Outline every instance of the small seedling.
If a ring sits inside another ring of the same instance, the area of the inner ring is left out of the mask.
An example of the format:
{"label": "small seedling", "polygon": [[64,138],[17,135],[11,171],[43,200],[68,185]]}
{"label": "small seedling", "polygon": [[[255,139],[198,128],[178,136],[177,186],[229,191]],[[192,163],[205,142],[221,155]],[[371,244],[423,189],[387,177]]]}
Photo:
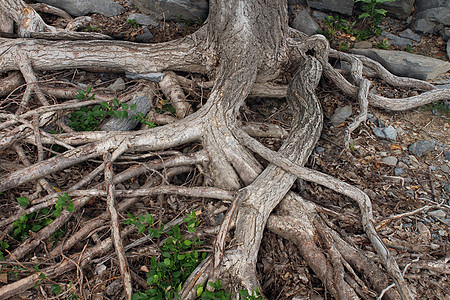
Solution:
{"label": "small seedling", "polygon": [[4,255],[3,250],[5,250],[9,248],[9,244],[5,241],[0,241],[0,261],[6,260],[5,259]]}
{"label": "small seedling", "polygon": [[384,40],[377,44],[377,48],[383,49],[386,50],[390,48],[390,45],[388,40],[384,39]]}
{"label": "small seedling", "polygon": [[[159,257],[152,256],[150,263],[149,270],[147,274],[147,283],[150,288],[144,292],[138,292],[133,295],[132,300],[143,299],[168,299],[179,298],[178,293],[181,289],[183,283],[194,270],[197,266],[206,256],[206,252],[200,253],[196,249],[203,243],[196,238],[191,239],[185,238],[181,235],[181,230],[178,225],[172,226],[166,233],[162,224],[160,229],[154,228],[154,218],[148,213],[144,216],[135,217],[130,214],[126,224],[134,224],[138,229],[138,233],[142,233],[146,231],[151,237],[159,237],[164,233],[167,237],[160,248],[161,254]],[[194,212],[184,219],[188,231],[194,232],[198,223],[197,216]]]}
{"label": "small seedling", "polygon": [[127,19],[126,23],[127,21],[127,23],[132,25],[134,28],[138,28],[140,26],[135,19]]}
{"label": "small seedling", "polygon": [[380,4],[387,2],[393,2],[396,0],[357,0],[354,2],[363,2],[365,3],[362,8],[364,12],[358,17],[361,19],[368,18],[371,26],[370,29],[371,33],[377,36],[381,35],[381,29],[379,26],[383,17],[386,15],[387,11],[383,9],[375,8]]}
{"label": "small seedling", "polygon": [[407,45],[405,50],[407,51],[405,52],[412,53],[413,51],[413,47],[411,45]]}
{"label": "small seedling", "polygon": [[[53,207],[48,208],[44,208],[38,211],[29,214],[25,214],[21,216],[17,220],[13,222],[13,237],[18,240],[25,240],[29,236],[30,232],[37,232],[46,226],[52,223],[57,217],[61,215],[62,211],[65,209],[68,211],[73,211],[75,210],[73,202],[70,200],[68,195],[65,193],[62,195],[58,195],[58,199],[56,203]],[[25,207],[29,205],[29,199],[26,197],[21,197],[16,199],[21,206]]]}

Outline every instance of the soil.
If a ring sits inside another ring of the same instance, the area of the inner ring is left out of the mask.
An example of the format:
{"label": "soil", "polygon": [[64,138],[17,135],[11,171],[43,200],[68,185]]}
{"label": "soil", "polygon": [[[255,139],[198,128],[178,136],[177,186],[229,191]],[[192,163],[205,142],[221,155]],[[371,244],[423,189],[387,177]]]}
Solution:
{"label": "soil", "polygon": [[[346,126],[357,116],[359,109],[353,100],[339,94],[330,82],[323,79],[317,90],[326,117],[321,138],[307,165],[354,185],[365,191],[372,200],[376,224],[380,235],[393,253],[400,267],[405,269],[405,277],[419,299],[450,299],[450,280],[448,271],[450,211],[450,164],[444,155],[444,150],[450,150],[450,114],[437,103],[404,112],[395,113],[373,108],[369,108],[370,118],[355,130],[350,153],[343,151],[343,137]],[[331,297],[305,263],[293,244],[270,232],[266,232],[259,254],[258,273],[264,294],[270,299],[330,299]],[[298,181],[295,188],[302,196],[325,207],[323,215],[347,240],[361,249],[374,261],[379,261],[362,229],[357,205],[349,199],[314,184]],[[135,215],[149,213],[161,222],[167,223],[194,210],[201,212],[199,229],[203,242],[203,251],[210,252],[214,234],[206,234],[207,229],[219,225],[227,204],[211,201],[171,196],[162,201],[158,198],[146,197],[128,211]],[[77,272],[66,273],[57,283],[73,282],[76,286],[84,279],[87,296],[102,293],[115,300],[119,296],[111,291],[119,275],[117,264],[113,259],[103,264],[108,268],[99,276],[95,269],[96,261],[83,271],[83,277]],[[291,115],[284,99],[249,99],[241,112],[243,120],[277,124],[288,130]],[[129,12],[139,12],[126,1],[117,1],[127,8],[127,12],[119,16],[108,18],[94,13],[88,30],[107,34],[120,39],[134,41],[143,29],[126,22]],[[94,73],[78,70],[69,70],[64,72],[47,72],[38,74],[40,79],[47,82],[66,80],[94,86],[94,91],[110,84],[119,77],[124,78],[128,91],[137,83],[121,74]],[[56,188],[63,190],[93,170],[100,163],[94,160],[48,177]],[[166,22],[150,30],[154,36],[154,43],[181,37],[198,29],[198,24]],[[106,211],[104,201],[96,199],[66,225],[63,235],[68,236],[89,220]],[[0,202],[0,220],[17,213],[15,198],[33,193],[34,185],[28,184],[18,189],[3,193]],[[445,60],[445,45],[440,37],[428,36],[412,48],[413,53],[431,56]],[[41,267],[56,263],[47,259],[45,254],[53,248],[53,240],[41,244],[23,264],[29,269],[38,262]],[[128,257],[132,271],[145,280],[144,267],[150,264],[150,255],[134,253]],[[420,140],[434,140],[438,146],[424,157],[415,157],[408,150],[409,145]],[[0,279],[3,284],[12,282],[31,273],[14,265],[2,264],[0,273],[9,275]],[[371,129],[381,124],[394,126],[398,132],[397,141],[391,142],[378,139]],[[333,127],[328,121],[336,109],[346,105],[353,106],[353,115],[345,122]],[[14,299],[45,298],[52,284],[44,281],[38,288],[20,294]],[[381,82],[373,82],[380,93],[401,97],[418,91],[394,88]],[[186,92],[194,107],[207,98],[209,89],[194,88]],[[391,155],[402,161],[410,160],[402,168],[403,173],[395,174],[396,166],[386,165],[381,160]],[[189,172],[173,179],[174,183],[193,184],[201,174]],[[347,35],[335,35],[330,43],[336,50],[343,41],[353,43]],[[1,162],[16,162],[16,155],[11,151],[1,152]],[[402,22],[387,18],[383,24],[391,24],[392,32],[405,27]],[[427,265],[446,259],[446,274]],[[282,140],[265,138],[261,142],[275,149],[281,145]],[[82,241],[65,256],[79,251],[92,242]],[[109,236],[107,226],[96,231],[97,239]],[[62,24],[61,20],[46,15],[49,24]],[[126,238],[125,245],[140,237],[135,233]],[[429,213],[440,209],[447,215],[443,218]],[[9,100],[20,99],[23,89],[10,96]],[[14,239],[8,238],[11,250],[19,244]],[[123,189],[136,184],[131,180],[121,184]],[[200,146],[193,144],[190,149],[173,149],[179,151],[188,152]],[[413,213],[382,223],[395,215]],[[428,205],[433,207],[414,213],[413,211]],[[9,110],[2,99],[0,109]],[[146,177],[135,178],[142,185]],[[195,74],[181,74],[190,77],[200,78]],[[30,153],[36,150],[31,146],[26,152]]]}

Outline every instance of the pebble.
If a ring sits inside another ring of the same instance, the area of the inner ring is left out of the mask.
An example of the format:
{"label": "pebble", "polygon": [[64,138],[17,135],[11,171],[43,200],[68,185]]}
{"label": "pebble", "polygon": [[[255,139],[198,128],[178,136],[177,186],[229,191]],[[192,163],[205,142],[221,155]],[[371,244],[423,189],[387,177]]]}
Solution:
{"label": "pebble", "polygon": [[[381,139],[387,139],[385,140],[395,141],[397,136],[397,131],[392,125],[389,126],[385,128],[377,127],[373,128],[373,131],[374,135]],[[381,122],[380,120],[379,123]]]}
{"label": "pebble", "polygon": [[450,226],[450,219],[443,219],[442,221],[446,223],[446,224]]}
{"label": "pebble", "polygon": [[396,176],[400,175],[404,173],[403,169],[399,167],[395,167],[397,168],[394,168],[394,173]]}
{"label": "pebble", "polygon": [[450,160],[450,150],[446,150],[445,149],[444,154],[446,160]]}
{"label": "pebble", "polygon": [[446,165],[441,165],[440,167],[442,171],[446,173],[450,173],[450,167]]}
{"label": "pebble", "polygon": [[442,210],[441,209],[433,211],[428,211],[427,213],[428,215],[440,218],[444,218],[446,217],[446,213]]}
{"label": "pebble", "polygon": [[449,193],[450,193],[450,182],[445,182],[444,185],[444,190]]}
{"label": "pebble", "polygon": [[107,89],[113,93],[115,93],[119,91],[124,90],[126,86],[125,87],[125,82],[122,78],[118,78],[114,83],[107,87]]}
{"label": "pebble", "polygon": [[444,236],[446,236],[446,231],[441,229],[438,231],[438,234],[443,237]]}
{"label": "pebble", "polygon": [[430,152],[434,148],[435,144],[435,142],[426,140],[422,140],[424,141],[420,141],[413,144],[408,147],[409,151],[414,155],[418,157],[423,157],[421,156],[425,155]]}
{"label": "pebble", "polygon": [[408,165],[401,161],[398,163],[398,167],[403,169],[404,168],[408,168]]}
{"label": "pebble", "polygon": [[410,29],[409,28],[399,33],[399,36],[405,38],[409,38],[407,39],[413,40],[417,42],[420,42],[421,40],[421,36]]}
{"label": "pebble", "polygon": [[352,114],[352,110],[351,106],[347,105],[346,106],[337,108],[334,113],[332,117],[330,119],[330,123],[331,123],[335,126],[340,124],[346,120]]}
{"label": "pebble", "polygon": [[158,22],[150,16],[148,15],[137,13],[132,13],[128,16],[127,20],[134,20],[137,24],[142,25],[148,26],[157,27],[159,26],[159,22]]}
{"label": "pebble", "polygon": [[320,154],[324,152],[325,150],[323,147],[317,146],[315,148],[316,153]]}
{"label": "pebble", "polygon": [[422,222],[418,222],[416,226],[419,233],[421,235],[424,240],[429,241],[431,238],[431,233],[427,226],[423,223]]}
{"label": "pebble", "polygon": [[380,161],[385,164],[394,166],[397,165],[398,159],[396,157],[392,156],[389,156],[384,158]]}

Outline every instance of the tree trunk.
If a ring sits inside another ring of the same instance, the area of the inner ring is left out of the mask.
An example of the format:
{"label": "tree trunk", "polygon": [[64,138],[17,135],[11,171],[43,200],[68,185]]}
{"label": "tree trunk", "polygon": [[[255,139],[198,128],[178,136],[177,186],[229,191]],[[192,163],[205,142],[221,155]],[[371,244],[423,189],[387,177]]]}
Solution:
{"label": "tree trunk", "polygon": [[[344,255],[339,256],[339,249],[348,249],[344,242],[334,242],[326,237],[334,236],[325,225],[315,222],[316,207],[289,191],[298,177],[304,177],[302,168],[320,136],[323,118],[320,103],[315,94],[315,89],[323,73],[334,81],[343,92],[383,107],[390,106],[385,98],[368,93],[368,82],[362,76],[362,62],[353,57],[346,57],[354,66],[354,84],[350,83],[332,68],[327,59],[330,52],[326,39],[321,36],[306,37],[288,27],[287,2],[282,0],[211,0],[209,16],[205,25],[193,34],[181,39],[159,44],[147,45],[115,41],[52,41],[40,39],[0,39],[0,64],[2,72],[21,70],[29,88],[36,93],[43,107],[26,112],[22,107],[17,114],[24,123],[36,118],[34,131],[24,125],[18,126],[20,120],[12,114],[1,115],[6,121],[0,125],[0,149],[27,142],[35,135],[37,145],[55,140],[69,148],[66,152],[48,159],[39,159],[25,168],[3,175],[0,179],[0,192],[12,189],[90,159],[110,156],[108,165],[125,152],[165,150],[195,142],[201,142],[208,157],[207,178],[204,183],[236,194],[223,223],[214,246],[215,252],[186,283],[181,295],[184,300],[196,293],[194,286],[203,283],[200,279],[222,279],[228,289],[236,291],[242,287],[250,291],[259,286],[256,275],[257,256],[265,226],[270,217],[270,229],[298,244],[301,253],[335,298],[356,300],[357,294],[340,273],[344,258],[351,264],[357,262]],[[208,100],[199,110],[171,124],[136,132],[120,132],[95,136],[91,134],[91,140],[80,141],[76,134],[69,132],[61,135],[38,134],[61,107],[47,103],[33,71],[46,70],[59,70],[69,68],[105,68],[112,71],[128,71],[138,73],[174,71],[194,72],[208,75],[215,82]],[[274,83],[285,78],[290,78],[286,96],[294,117],[289,135],[278,152],[266,154],[267,149],[242,131],[239,111],[250,94],[273,94],[287,89]],[[374,230],[369,197],[359,191],[355,192],[343,183],[331,180],[317,172],[313,176],[304,178],[327,186],[356,200],[360,206],[365,229],[400,294],[390,291],[388,298],[413,299],[396,264]],[[20,25],[22,37],[28,33],[49,30],[36,13],[20,0],[0,1],[0,9]],[[370,284],[379,292],[388,284],[384,274],[369,262],[364,265],[380,272]],[[35,234],[29,244],[38,244],[65,222],[61,219],[47,228],[46,233]],[[417,97],[420,104],[441,99],[446,93],[431,91]],[[297,216],[282,208],[275,216],[270,214],[281,201],[281,208],[292,207],[292,203],[301,203],[302,211]],[[21,287],[17,284],[0,287],[0,299],[13,294]],[[225,251],[225,237],[234,223],[233,243],[237,246]],[[24,246],[14,253],[14,259],[19,259],[33,250]],[[264,168],[253,152],[266,159],[269,165]],[[80,207],[89,200],[85,194],[77,200]],[[29,288],[33,279],[23,279],[23,288]],[[292,225],[305,229],[296,236]],[[119,183],[110,177],[109,186]],[[400,106],[407,101],[397,100],[396,105]],[[308,242],[302,245],[298,235]],[[72,214],[67,212],[64,216],[66,221]],[[425,88],[433,89],[422,82]]]}

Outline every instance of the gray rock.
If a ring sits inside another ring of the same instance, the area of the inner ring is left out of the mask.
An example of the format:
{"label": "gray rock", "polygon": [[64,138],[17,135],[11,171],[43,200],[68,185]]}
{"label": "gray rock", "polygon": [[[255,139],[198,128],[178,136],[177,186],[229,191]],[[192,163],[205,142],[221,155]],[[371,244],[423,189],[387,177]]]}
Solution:
{"label": "gray rock", "polygon": [[140,42],[145,43],[151,42],[154,37],[154,36],[146,26],[143,30],[143,33],[136,37],[135,40],[136,42]]}
{"label": "gray rock", "polygon": [[450,61],[450,39],[447,43],[446,50],[447,56]]}
{"label": "gray rock", "polygon": [[385,31],[383,31],[380,38],[382,40],[385,38],[387,38],[392,46],[401,47],[412,46],[412,44],[413,44],[411,40],[407,38],[400,37]]}
{"label": "gray rock", "polygon": [[397,165],[398,159],[396,157],[392,156],[388,156],[384,158],[381,161],[382,163],[393,166]]}
{"label": "gray rock", "polygon": [[404,168],[408,168],[408,165],[402,161],[401,161],[398,163],[398,167],[404,169]]}
{"label": "gray rock", "polygon": [[125,71],[125,74],[127,78],[134,79],[145,79],[150,81],[159,82],[163,80],[165,75],[164,73],[144,73],[140,74],[131,72]]}
{"label": "gray rock", "polygon": [[444,153],[445,159],[450,161],[450,151],[449,150],[445,150]]}
{"label": "gray rock", "polygon": [[444,164],[440,166],[440,168],[443,172],[448,173],[450,173],[450,167],[446,165],[444,165]]}
{"label": "gray rock", "polygon": [[316,34],[318,29],[319,29],[319,24],[310,16],[306,10],[301,10],[298,14],[293,21],[291,25],[292,27],[309,35],[311,35]]}
{"label": "gray rock", "polygon": [[324,152],[325,150],[323,147],[317,146],[315,148],[316,153],[320,154]]}
{"label": "gray rock", "polygon": [[395,141],[397,136],[397,132],[395,128],[393,126],[389,126],[385,128],[384,127],[383,131],[386,137],[386,139],[393,141]]}
{"label": "gray rock", "polygon": [[394,173],[397,177],[398,176],[404,173],[403,169],[399,167],[395,167],[397,168],[394,168]]}
{"label": "gray rock", "polygon": [[421,40],[421,36],[416,33],[410,29],[409,28],[399,33],[399,36],[405,38],[418,42],[422,41]]}
{"label": "gray rock", "polygon": [[446,42],[450,40],[450,27],[446,27],[441,33],[441,35],[444,41],[446,41]]}
{"label": "gray rock", "polygon": [[335,126],[340,124],[346,120],[352,114],[352,110],[351,106],[347,105],[346,106],[337,108],[334,113],[332,117],[330,119],[330,123],[331,123]]}
{"label": "gray rock", "polygon": [[412,14],[414,6],[414,0],[396,0],[398,1],[390,2],[386,2],[382,4],[381,8],[387,10],[387,14],[394,17],[398,19],[405,20]]}
{"label": "gray rock", "polygon": [[368,41],[360,41],[362,42],[358,42],[354,44],[354,48],[359,49],[365,49],[370,48],[368,49],[372,48],[373,45],[372,42]]}
{"label": "gray rock", "polygon": [[411,77],[424,80],[431,80],[444,73],[450,70],[450,63],[440,60],[410,53],[403,51],[398,51],[375,49],[352,49],[350,52],[366,56],[375,60],[380,63],[391,72],[399,76]]}
{"label": "gray rock", "polygon": [[158,20],[174,21],[178,21],[181,19],[195,21],[199,20],[204,21],[208,14],[208,0],[157,0],[159,1],[151,0],[133,0],[133,3],[139,8],[141,12],[148,14],[152,16]]}
{"label": "gray rock", "polygon": [[418,12],[425,10],[438,7],[447,7],[450,5],[450,1],[448,0],[416,0],[415,3]]}
{"label": "gray rock", "polygon": [[[450,193],[450,182],[446,182],[442,185],[444,185],[444,189],[446,192]],[[449,202],[450,204],[450,201]]]}
{"label": "gray rock", "polygon": [[308,0],[307,3],[309,7],[321,10],[331,11],[340,13],[346,15],[351,16],[353,11],[354,1],[355,0],[315,0],[317,1]]}
{"label": "gray rock", "polygon": [[288,0],[288,5],[297,5],[297,4],[301,5],[306,3],[306,0]]}
{"label": "gray rock", "polygon": [[425,33],[435,33],[439,31],[439,30],[443,30],[443,26],[450,26],[450,7],[440,7],[436,8],[433,8],[422,11],[416,14],[412,27],[414,30]]}
{"label": "gray rock", "polygon": [[129,14],[127,20],[135,20],[136,23],[140,25],[156,27],[160,26],[159,25],[159,21],[158,23],[155,19],[148,15],[136,13],[131,13],[133,14]]}
{"label": "gray rock", "polygon": [[423,157],[421,156],[425,155],[431,151],[435,146],[435,142],[433,141],[424,140],[415,143],[409,146],[408,149],[412,154],[418,157]]}
{"label": "gray rock", "polygon": [[329,15],[321,11],[314,10],[312,13],[312,16],[317,20],[322,21]]}
{"label": "gray rock", "polygon": [[395,141],[397,136],[397,132],[395,128],[393,126],[389,126],[385,128],[383,128],[377,127],[373,128],[373,131],[374,135],[381,139],[385,139],[393,141]]}
{"label": "gray rock", "polygon": [[40,2],[62,9],[71,15],[76,16],[82,16],[91,13],[98,13],[103,15],[107,17],[115,16],[125,12],[125,9],[119,4],[111,0],[37,0]]}
{"label": "gray rock", "polygon": [[444,218],[446,217],[446,213],[442,210],[438,209],[440,210],[430,211],[427,212],[428,215],[440,218]]}
{"label": "gray rock", "polygon": [[107,87],[107,89],[113,93],[117,93],[115,92],[123,90],[125,89],[125,83],[123,79],[122,78],[118,78],[114,83]]}

